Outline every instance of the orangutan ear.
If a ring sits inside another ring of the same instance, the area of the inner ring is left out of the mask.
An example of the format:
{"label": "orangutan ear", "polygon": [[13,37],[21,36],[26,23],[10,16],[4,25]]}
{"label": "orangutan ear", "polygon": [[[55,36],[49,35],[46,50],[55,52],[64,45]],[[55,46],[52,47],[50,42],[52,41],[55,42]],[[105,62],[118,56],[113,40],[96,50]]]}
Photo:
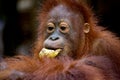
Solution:
{"label": "orangutan ear", "polygon": [[89,33],[90,29],[90,24],[88,23],[84,23],[84,28],[83,29],[84,33]]}

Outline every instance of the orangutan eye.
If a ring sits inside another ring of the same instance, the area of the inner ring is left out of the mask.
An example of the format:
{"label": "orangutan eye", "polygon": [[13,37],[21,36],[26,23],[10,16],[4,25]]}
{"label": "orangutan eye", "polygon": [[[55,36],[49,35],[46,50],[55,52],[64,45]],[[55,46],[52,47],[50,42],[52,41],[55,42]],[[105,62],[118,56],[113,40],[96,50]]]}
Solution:
{"label": "orangutan eye", "polygon": [[54,32],[55,28],[55,25],[54,24],[50,22],[50,23],[47,24],[47,32],[50,33]]}
{"label": "orangutan eye", "polygon": [[64,22],[61,22],[59,26],[60,26],[60,32],[64,33],[68,33],[70,29],[68,23]]}

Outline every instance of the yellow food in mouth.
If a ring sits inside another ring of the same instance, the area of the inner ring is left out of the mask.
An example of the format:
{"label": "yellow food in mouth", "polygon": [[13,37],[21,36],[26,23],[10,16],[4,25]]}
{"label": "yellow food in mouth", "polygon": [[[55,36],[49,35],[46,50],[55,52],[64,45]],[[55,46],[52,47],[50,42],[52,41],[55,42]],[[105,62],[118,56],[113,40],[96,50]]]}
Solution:
{"label": "yellow food in mouth", "polygon": [[54,58],[55,57],[60,53],[61,49],[53,50],[48,49],[44,48],[40,51],[39,56],[39,57],[48,56],[46,57]]}

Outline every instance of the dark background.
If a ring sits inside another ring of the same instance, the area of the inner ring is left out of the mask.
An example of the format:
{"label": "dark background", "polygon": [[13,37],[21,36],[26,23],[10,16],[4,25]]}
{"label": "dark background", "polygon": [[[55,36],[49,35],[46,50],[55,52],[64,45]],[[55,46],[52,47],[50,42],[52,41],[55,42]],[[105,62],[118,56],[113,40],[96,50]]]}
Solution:
{"label": "dark background", "polygon": [[[29,54],[31,53],[29,51],[31,47],[35,37],[35,30],[37,27],[36,25],[35,27],[34,16],[35,16],[34,12],[36,9],[36,5],[38,4],[37,0],[26,0],[28,1],[32,1],[31,7],[30,7],[27,9],[24,8],[20,10],[17,6],[22,1],[27,1],[25,0],[0,0],[0,51],[1,57],[6,56],[13,56],[19,54],[23,54],[24,52],[24,55]],[[117,36],[120,36],[120,28],[119,30],[120,24],[120,0],[86,0],[86,1],[91,7],[100,21],[99,20],[99,25],[103,26],[107,28],[113,32],[116,33]],[[27,5],[26,3],[25,5]]]}

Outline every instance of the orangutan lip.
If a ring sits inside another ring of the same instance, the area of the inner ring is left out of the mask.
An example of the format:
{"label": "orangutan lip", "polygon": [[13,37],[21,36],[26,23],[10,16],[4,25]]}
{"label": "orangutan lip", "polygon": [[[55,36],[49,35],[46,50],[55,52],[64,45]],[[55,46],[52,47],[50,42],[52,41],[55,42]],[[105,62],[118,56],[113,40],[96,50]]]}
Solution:
{"label": "orangutan lip", "polygon": [[46,49],[53,50],[61,49],[62,50],[64,48],[47,48],[46,46]]}

